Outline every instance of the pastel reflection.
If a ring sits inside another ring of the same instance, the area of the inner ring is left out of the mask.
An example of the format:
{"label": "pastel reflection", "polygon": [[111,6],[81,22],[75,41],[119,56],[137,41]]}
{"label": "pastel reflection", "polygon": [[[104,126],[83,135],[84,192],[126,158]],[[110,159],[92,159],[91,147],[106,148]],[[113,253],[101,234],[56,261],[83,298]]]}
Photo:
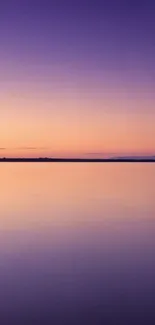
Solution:
{"label": "pastel reflection", "polygon": [[145,319],[154,315],[153,303],[155,296],[155,283],[154,279],[155,265],[154,251],[155,245],[155,208],[154,195],[155,173],[154,165],[139,164],[43,164],[1,164],[0,173],[2,188],[0,206],[0,298],[1,302],[0,311],[0,317],[3,322],[22,324],[26,319],[29,324],[45,323],[49,324],[53,321],[57,324],[61,324],[63,319],[70,324],[84,323],[86,319],[91,324],[98,324],[109,318],[112,322],[117,321],[121,324],[126,324],[128,319],[141,321],[141,308],[143,308]]}

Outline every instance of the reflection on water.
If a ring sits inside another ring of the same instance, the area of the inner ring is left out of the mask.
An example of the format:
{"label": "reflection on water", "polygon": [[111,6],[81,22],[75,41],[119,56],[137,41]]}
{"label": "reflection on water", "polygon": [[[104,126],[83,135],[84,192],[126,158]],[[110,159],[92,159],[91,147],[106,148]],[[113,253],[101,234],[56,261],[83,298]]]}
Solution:
{"label": "reflection on water", "polygon": [[154,304],[155,298],[155,202],[154,196],[155,190],[155,165],[145,164],[41,164],[11,164],[1,163],[0,168],[1,191],[0,196],[0,324],[20,324],[25,325],[46,324],[109,324],[155,324]]}

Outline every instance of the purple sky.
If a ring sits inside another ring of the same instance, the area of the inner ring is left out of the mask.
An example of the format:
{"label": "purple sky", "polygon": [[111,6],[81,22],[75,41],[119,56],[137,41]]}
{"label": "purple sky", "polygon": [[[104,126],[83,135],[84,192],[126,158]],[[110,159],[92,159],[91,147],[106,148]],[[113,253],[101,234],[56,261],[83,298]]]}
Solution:
{"label": "purple sky", "polygon": [[[100,123],[106,113],[113,117],[117,114],[129,115],[134,119],[134,114],[139,114],[143,120],[143,115],[151,116],[151,121],[155,114],[155,38],[154,34],[155,26],[155,3],[151,1],[80,1],[28,1],[7,1],[0,3],[0,96],[1,112],[5,129],[0,147],[7,147],[22,146],[30,146],[31,144],[26,135],[20,143],[15,138],[12,143],[9,138],[14,131],[12,124],[21,124],[20,114],[23,118],[28,110],[30,119],[36,118],[36,123],[40,123],[37,119],[37,108],[33,106],[36,97],[42,100],[42,110],[44,110],[44,121],[46,125],[46,118],[52,120],[59,110],[60,120],[65,123],[65,117],[69,112],[68,105],[65,101],[53,106],[49,104],[54,97],[74,99],[72,110],[79,121],[87,114],[93,116],[97,110],[101,116]],[[153,150],[155,146],[150,143],[148,138],[148,144],[144,145],[144,149],[137,147],[137,151]],[[104,144],[100,144],[97,148],[96,142],[91,146],[92,151],[104,151]],[[116,152],[125,149],[116,144],[109,147],[109,153],[115,146]],[[95,105],[89,105],[89,101],[81,105],[80,98],[92,100]],[[71,146],[66,143],[62,151],[72,151]],[[32,138],[32,146],[39,146],[39,141]],[[73,119],[68,115],[67,125],[73,125]],[[7,123],[8,119],[11,125],[7,138]],[[86,108],[83,113],[79,113],[84,104]],[[42,141],[41,145],[47,146],[47,141]],[[26,102],[21,104],[20,98]],[[113,103],[105,104],[107,100]],[[116,139],[118,134],[116,125]],[[104,137],[104,133],[97,137]],[[99,105],[98,101],[105,103]],[[131,151],[127,144],[127,150]],[[80,132],[80,121],[78,132]],[[146,129],[150,127],[148,123]],[[81,143],[79,139],[79,148]],[[57,143],[57,138],[54,134]]]}

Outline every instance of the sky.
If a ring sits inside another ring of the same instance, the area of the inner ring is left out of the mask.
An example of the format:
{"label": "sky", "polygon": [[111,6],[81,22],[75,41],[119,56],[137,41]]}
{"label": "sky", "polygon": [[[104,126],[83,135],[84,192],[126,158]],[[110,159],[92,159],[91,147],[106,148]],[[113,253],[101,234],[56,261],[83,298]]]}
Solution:
{"label": "sky", "polygon": [[155,26],[155,1],[138,1],[96,0],[92,1],[78,0],[67,1],[27,0],[6,0],[0,2],[0,157],[16,156],[28,157],[49,156],[72,157],[100,157],[118,155],[155,155],[155,38],[154,34]]}

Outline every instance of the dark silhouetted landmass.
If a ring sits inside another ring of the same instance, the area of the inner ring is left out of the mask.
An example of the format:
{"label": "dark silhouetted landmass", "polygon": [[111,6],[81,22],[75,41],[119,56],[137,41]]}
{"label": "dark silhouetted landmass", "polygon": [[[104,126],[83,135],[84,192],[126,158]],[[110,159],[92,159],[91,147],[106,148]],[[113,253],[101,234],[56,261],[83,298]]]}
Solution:
{"label": "dark silhouetted landmass", "polygon": [[100,163],[109,162],[135,162],[133,163],[140,162],[155,162],[155,156],[150,156],[152,157],[124,157],[100,158],[50,158],[46,157],[38,158],[0,158],[0,162],[42,162],[70,162],[74,163],[74,162],[78,163],[82,162],[82,163],[86,162],[87,163],[97,163],[102,162]]}

